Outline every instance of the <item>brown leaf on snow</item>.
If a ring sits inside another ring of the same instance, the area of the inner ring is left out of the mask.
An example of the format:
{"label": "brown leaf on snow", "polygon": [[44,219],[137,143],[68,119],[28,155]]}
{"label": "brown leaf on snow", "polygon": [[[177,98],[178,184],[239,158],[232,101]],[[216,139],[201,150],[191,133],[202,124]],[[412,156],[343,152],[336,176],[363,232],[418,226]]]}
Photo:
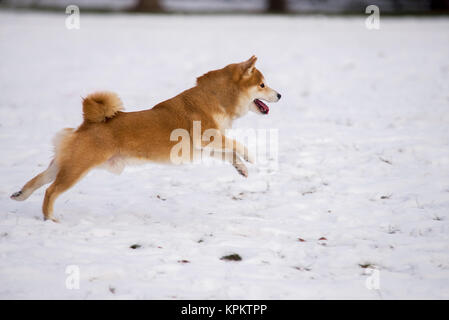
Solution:
{"label": "brown leaf on snow", "polygon": [[178,260],[178,263],[184,263],[182,264],[189,263],[191,262],[188,260]]}

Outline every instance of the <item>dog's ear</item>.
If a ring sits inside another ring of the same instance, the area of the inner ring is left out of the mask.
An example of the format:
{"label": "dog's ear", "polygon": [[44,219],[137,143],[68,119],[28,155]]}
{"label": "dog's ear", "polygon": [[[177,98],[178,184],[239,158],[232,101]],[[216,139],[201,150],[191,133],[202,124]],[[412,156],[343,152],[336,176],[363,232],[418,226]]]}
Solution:
{"label": "dog's ear", "polygon": [[255,68],[255,64],[257,60],[257,58],[254,54],[253,56],[246,61],[245,61],[241,63],[241,67],[243,72],[243,77],[247,76],[251,75],[251,74]]}

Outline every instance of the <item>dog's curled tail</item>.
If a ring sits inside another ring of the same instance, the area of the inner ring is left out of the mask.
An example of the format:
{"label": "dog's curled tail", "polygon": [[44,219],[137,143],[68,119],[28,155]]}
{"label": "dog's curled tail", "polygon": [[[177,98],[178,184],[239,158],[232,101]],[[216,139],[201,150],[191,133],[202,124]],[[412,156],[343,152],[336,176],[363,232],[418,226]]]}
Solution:
{"label": "dog's curled tail", "polygon": [[117,112],[123,110],[123,105],[121,100],[116,93],[105,91],[97,92],[90,94],[85,98],[83,100],[83,116],[85,121],[96,123],[104,122],[106,119],[113,118]]}

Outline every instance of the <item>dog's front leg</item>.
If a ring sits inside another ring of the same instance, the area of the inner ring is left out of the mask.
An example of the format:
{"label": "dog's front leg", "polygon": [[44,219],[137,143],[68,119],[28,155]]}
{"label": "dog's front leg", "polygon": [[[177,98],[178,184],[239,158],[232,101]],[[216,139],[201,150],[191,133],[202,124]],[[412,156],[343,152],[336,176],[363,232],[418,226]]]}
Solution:
{"label": "dog's front leg", "polygon": [[[246,161],[251,162],[254,160],[248,156],[248,151],[245,146],[232,139],[229,139],[224,136],[220,135],[214,137],[213,141],[209,143],[205,141],[201,141],[201,151],[207,155],[214,158],[231,163],[242,176],[248,177],[248,170],[243,161],[241,160],[240,155],[242,155]],[[195,146],[198,147],[199,145],[198,140]]]}
{"label": "dog's front leg", "polygon": [[248,170],[246,166],[239,156],[235,152],[229,151],[221,151],[213,150],[210,152],[210,156],[217,159],[224,161],[230,162],[238,172],[240,174],[245,177],[248,177]]}
{"label": "dog's front leg", "polygon": [[[223,135],[217,130],[213,130],[204,135],[200,142],[198,138],[193,140],[195,150],[209,151],[209,156],[229,162],[234,166],[239,173],[245,177],[248,177],[248,170],[240,157],[251,163],[254,163],[254,157],[250,155],[247,148],[242,144],[233,139],[227,137]],[[211,142],[211,138],[214,137]]]}
{"label": "dog's front leg", "polygon": [[227,136],[222,135],[221,137],[222,141],[222,145],[224,150],[228,150],[234,152],[241,157],[246,161],[252,164],[254,164],[255,160],[253,155],[249,153],[249,152],[246,146],[239,142],[234,139],[226,137]]}

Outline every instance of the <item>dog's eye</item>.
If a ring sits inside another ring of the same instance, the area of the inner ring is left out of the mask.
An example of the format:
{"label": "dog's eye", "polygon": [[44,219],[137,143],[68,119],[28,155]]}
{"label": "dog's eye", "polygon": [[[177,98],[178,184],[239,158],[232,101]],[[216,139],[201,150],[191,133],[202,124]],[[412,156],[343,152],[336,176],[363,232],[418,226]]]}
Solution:
{"label": "dog's eye", "polygon": [[261,86],[259,87],[264,88],[265,86],[265,84],[263,83],[259,85]]}

